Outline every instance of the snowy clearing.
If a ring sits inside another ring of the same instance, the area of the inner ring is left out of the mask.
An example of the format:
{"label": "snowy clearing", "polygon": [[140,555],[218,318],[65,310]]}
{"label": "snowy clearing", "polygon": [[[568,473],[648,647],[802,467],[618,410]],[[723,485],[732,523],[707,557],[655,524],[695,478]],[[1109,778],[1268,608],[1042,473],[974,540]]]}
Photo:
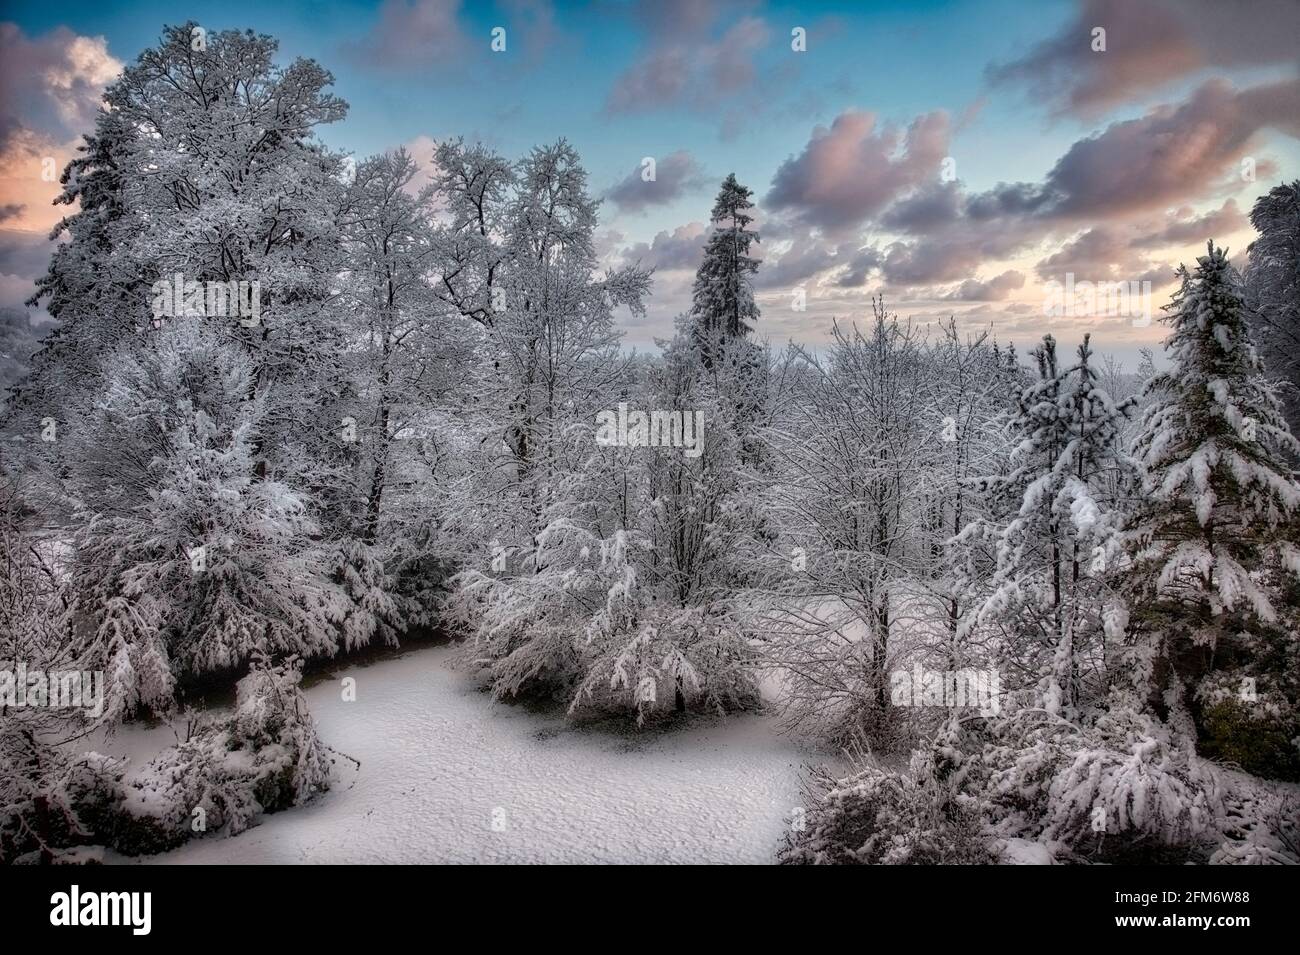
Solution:
{"label": "snowy clearing", "polygon": [[[180,864],[522,862],[689,863],[772,863],[799,793],[805,755],[760,716],[742,715],[675,731],[618,734],[604,729],[572,727],[562,717],[494,703],[461,674],[446,669],[449,647],[413,650],[400,657],[334,673],[357,678],[357,702],[342,703],[338,679],[321,681],[306,692],[324,743],[362,762],[359,771],[345,759],[337,760],[335,789],[307,806],[265,817],[260,825],[234,838],[206,837],[168,853],[136,860],[110,854],[111,861]],[[134,766],[173,739],[168,728],[127,728],[102,747],[117,755],[130,755]]]}

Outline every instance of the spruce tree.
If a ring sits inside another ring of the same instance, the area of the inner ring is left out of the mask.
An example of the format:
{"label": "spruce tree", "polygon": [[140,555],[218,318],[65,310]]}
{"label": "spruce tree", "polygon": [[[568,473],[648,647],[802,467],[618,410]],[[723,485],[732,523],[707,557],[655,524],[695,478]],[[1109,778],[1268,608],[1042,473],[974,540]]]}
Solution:
{"label": "spruce tree", "polygon": [[1269,374],[1287,382],[1287,387],[1281,395],[1289,424],[1293,432],[1300,426],[1300,179],[1291,183],[1278,185],[1256,201],[1250,214],[1250,221],[1260,235],[1248,248],[1249,261],[1245,271],[1247,299],[1250,310],[1247,317],[1252,333],[1267,363]]}
{"label": "spruce tree", "polygon": [[992,536],[997,563],[991,590],[975,620],[1000,630],[1012,658],[1038,677],[1037,693],[1047,710],[1072,715],[1082,702],[1088,683],[1098,692],[1105,684],[1103,640],[1108,554],[1114,553],[1123,497],[1136,468],[1118,441],[1131,402],[1115,403],[1099,382],[1088,336],[1078,348],[1079,363],[1062,370],[1051,335],[1033,352],[1038,379],[1025,388],[1009,428],[1016,439],[1007,474],[985,481],[993,494],[994,512],[1007,515],[1006,523],[998,529],[981,522],[964,532],[965,537]]}
{"label": "spruce tree", "polygon": [[749,254],[752,243],[759,241],[759,234],[749,229],[754,217],[747,211],[753,208],[752,191],[738,183],[733,172],[724,180],[710,216],[713,227],[693,286],[691,314],[696,342],[709,354],[714,346],[749,335],[760,312],[753,295],[752,278],[758,268],[758,261]]}
{"label": "spruce tree", "polygon": [[1249,334],[1240,279],[1223,250],[1210,246],[1193,273],[1180,269],[1181,285],[1167,311],[1172,331],[1165,345],[1173,367],[1149,380],[1146,388],[1156,399],[1146,413],[1137,446],[1145,471],[1143,503],[1131,523],[1127,541],[1132,555],[1129,635],[1134,671],[1144,696],[1159,701],[1185,729],[1184,687],[1195,687],[1191,711],[1203,728],[1214,720],[1216,707],[1247,705],[1237,716],[1259,715],[1268,711],[1294,723],[1297,654],[1294,610],[1300,564],[1297,523],[1300,512],[1300,489],[1282,455],[1299,451]]}

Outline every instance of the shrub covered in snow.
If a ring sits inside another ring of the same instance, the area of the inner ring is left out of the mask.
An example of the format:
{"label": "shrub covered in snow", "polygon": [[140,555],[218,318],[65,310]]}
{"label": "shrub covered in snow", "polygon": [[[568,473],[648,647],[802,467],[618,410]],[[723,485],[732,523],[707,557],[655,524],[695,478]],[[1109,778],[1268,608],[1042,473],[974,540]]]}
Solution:
{"label": "shrub covered in snow", "polygon": [[792,829],[780,854],[781,862],[799,864],[983,864],[997,861],[995,850],[984,825],[980,799],[962,788],[967,772],[961,753],[942,738],[955,729],[949,723],[932,746],[916,750],[905,769],[893,770],[871,767],[845,779],[819,778],[823,791],[809,806],[800,826]]}
{"label": "shrub covered in snow", "polygon": [[1026,846],[1039,846],[1038,858],[1070,863],[1129,862],[1294,862],[1298,824],[1294,796],[1270,792],[1260,794],[1195,754],[1191,746],[1149,715],[1120,706],[1088,726],[1072,723],[1037,709],[963,725],[950,720],[928,747],[918,750],[905,770],[869,769],[846,779],[824,782],[824,792],[808,807],[805,828],[791,834],[781,856],[786,862],[898,864],[1021,860]]}
{"label": "shrub covered in snow", "polygon": [[992,830],[1003,838],[1026,837],[1046,843],[1060,860],[1119,861],[1124,858],[1195,857],[1214,839],[1224,811],[1222,775],[1191,750],[1190,741],[1176,739],[1167,727],[1148,715],[1126,708],[1115,708],[1090,725],[1073,724],[1036,711],[1025,711],[991,722],[975,737],[982,742],[975,777],[980,781]]}
{"label": "shrub covered in snow", "polygon": [[235,711],[226,719],[198,718],[188,739],[168,749],[133,772],[123,763],[93,752],[65,762],[62,773],[45,798],[46,811],[57,809],[65,820],[58,832],[60,847],[93,841],[130,855],[159,852],[205,833],[237,834],[254,825],[261,815],[298,805],[330,787],[329,758],[319,740],[299,686],[300,672],[296,660],[275,666],[258,657],[247,676],[238,683]]}
{"label": "shrub covered in snow", "polygon": [[722,609],[672,608],[657,604],[645,587],[647,542],[638,535],[620,531],[604,539],[564,519],[548,526],[538,537],[537,549],[528,557],[527,572],[504,578],[474,570],[463,572],[449,606],[471,633],[459,653],[459,664],[479,672],[497,697],[551,695],[569,702],[571,711],[632,712],[640,724],[652,712],[698,704],[723,711],[752,705],[758,697],[750,670],[752,655],[739,624]]}
{"label": "shrub covered in snow", "polygon": [[1262,792],[1247,783],[1229,799],[1227,819],[1223,828],[1224,839],[1209,861],[1214,864],[1268,865],[1273,864],[1300,865],[1300,796],[1286,792]]}
{"label": "shrub covered in snow", "polygon": [[739,622],[723,609],[684,608],[678,610],[649,607],[634,628],[595,633],[586,650],[586,674],[571,703],[570,713],[591,708],[635,713],[639,725],[652,713],[672,709],[680,712],[703,705],[720,713],[750,708],[759,702],[753,675],[754,653]]}
{"label": "shrub covered in snow", "polygon": [[181,842],[193,833],[196,819],[203,819],[203,831],[242,832],[255,822],[259,814],[279,811],[301,803],[329,787],[329,764],[299,686],[300,672],[295,660],[275,667],[259,659],[238,686],[235,710],[228,720],[203,722],[191,738],[120,780],[121,797],[115,843],[121,851],[154,851]]}

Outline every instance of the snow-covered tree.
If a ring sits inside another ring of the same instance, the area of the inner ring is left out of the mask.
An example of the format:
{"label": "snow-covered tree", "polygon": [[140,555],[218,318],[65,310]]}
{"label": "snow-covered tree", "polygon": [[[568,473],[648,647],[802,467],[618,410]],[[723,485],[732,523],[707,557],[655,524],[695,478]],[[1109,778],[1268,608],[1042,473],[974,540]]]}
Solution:
{"label": "snow-covered tree", "polygon": [[49,418],[65,426],[78,419],[99,383],[98,366],[104,355],[139,325],[151,282],[113,251],[136,224],[125,200],[125,181],[129,176],[128,149],[137,132],[131,122],[119,113],[106,110],[97,115],[95,132],[86,135],[79,155],[66,166],[60,180],[63,188],[54,203],[78,207],[52,230],[51,239],[68,238],[55,245],[48,271],[36,281],[36,291],[27,305],[43,304],[57,323],[31,361],[29,371],[4,418],[5,431],[35,444],[27,464],[48,463],[58,450],[33,438],[38,421]]}
{"label": "snow-covered tree", "polygon": [[931,344],[927,355],[932,368],[923,385],[929,395],[929,439],[926,443],[921,520],[916,543],[929,562],[927,587],[941,607],[949,637],[949,670],[967,665],[959,640],[960,624],[983,596],[975,579],[987,576],[992,562],[986,558],[981,561],[957,541],[962,530],[973,520],[990,516],[978,479],[993,472],[1007,453],[1003,415],[1009,388],[1006,378],[1013,372],[1014,353],[1004,353],[983,334],[963,338],[954,319],[942,324],[940,338]]}
{"label": "snow-covered tree", "polygon": [[773,461],[771,477],[760,481],[765,509],[777,516],[786,536],[777,558],[783,572],[771,582],[764,627],[772,655],[790,675],[789,718],[799,726],[841,739],[884,729],[890,670],[899,660],[901,637],[908,632],[911,581],[925,575],[930,555],[919,546],[925,506],[917,491],[924,481],[927,445],[940,437],[930,404],[930,367],[918,330],[889,313],[878,300],[871,329],[836,325],[825,356],[797,348],[799,383],[767,433],[767,449]]}
{"label": "snow-covered tree", "polygon": [[1296,728],[1297,676],[1297,579],[1300,574],[1300,488],[1284,460],[1300,448],[1283,418],[1280,401],[1262,372],[1262,363],[1250,336],[1240,279],[1224,252],[1211,244],[1194,271],[1180,270],[1181,282],[1165,320],[1172,328],[1165,346],[1173,365],[1147,384],[1156,397],[1146,414],[1138,446],[1145,474],[1143,494],[1127,535],[1132,564],[1124,574],[1129,583],[1129,632],[1131,665],[1140,693],[1157,704],[1185,732],[1189,702],[1204,732],[1216,706],[1234,710],[1217,717],[1240,716]]}
{"label": "snow-covered tree", "polygon": [[749,228],[755,218],[750,214],[752,190],[738,183],[733,172],[724,180],[713,207],[710,218],[712,226],[693,285],[691,314],[694,338],[709,359],[722,343],[749,335],[759,314],[753,293],[753,277],[758,268],[758,260],[750,255],[751,245],[759,240],[759,234]]}
{"label": "snow-covered tree", "polygon": [[68,169],[61,201],[81,207],[58,228],[72,239],[59,248],[37,294],[61,324],[38,357],[26,388],[32,415],[57,417],[65,431],[85,421],[86,404],[64,407],[71,395],[89,396],[101,389],[100,365],[107,352],[154,323],[159,300],[155,282],[245,282],[248,299],[256,282],[257,312],[205,317],[228,340],[247,350],[254,363],[253,390],[268,392],[267,418],[255,457],[256,467],[311,471],[315,457],[301,449],[334,425],[317,412],[332,389],[340,336],[326,306],[338,260],[339,230],[333,214],[341,187],[341,161],[314,140],[315,128],[343,118],[347,105],[327,91],[333,77],[312,60],[276,65],[277,42],[268,36],[236,31],[212,32],[201,46],[192,42],[195,23],[165,28],[160,44],[142,53],[104,93],[106,105],[81,156]]}
{"label": "snow-covered tree", "polygon": [[981,538],[991,541],[997,559],[988,595],[966,628],[989,627],[1003,643],[1001,662],[1016,674],[1012,689],[1036,683],[1038,701],[1050,711],[1073,715],[1082,703],[1087,682],[1094,700],[1106,689],[1105,636],[1116,612],[1108,601],[1107,569],[1116,557],[1123,509],[1136,468],[1119,442],[1132,402],[1115,403],[1101,385],[1087,335],[1079,348],[1079,362],[1065,370],[1059,366],[1054,338],[1047,336],[1033,354],[1039,377],[1022,392],[1018,412],[1008,425],[1015,441],[1007,473],[987,478],[984,483],[994,499],[993,510],[1006,513],[1005,523],[986,518],[972,523],[961,535],[969,542]]}
{"label": "snow-covered tree", "polygon": [[506,254],[504,246],[508,198],[517,181],[515,167],[505,158],[480,143],[468,144],[462,138],[441,141],[432,158],[432,189],[442,213],[442,226],[435,237],[437,252],[437,275],[433,291],[451,309],[488,327],[494,324],[495,314],[501,310],[504,300],[493,291],[498,287]]}
{"label": "snow-covered tree", "polygon": [[[594,240],[598,203],[588,195],[585,173],[572,146],[563,141],[531,151],[507,176],[497,156],[458,144],[441,149],[435,196],[452,214],[434,240],[439,298],[482,325],[477,354],[490,368],[480,382],[485,393],[463,423],[478,434],[477,469],[466,476],[458,507],[469,567],[453,583],[452,607],[462,610],[482,600],[507,610],[523,601],[537,619],[554,619],[572,627],[575,616],[561,579],[570,568],[543,545],[566,528],[607,540],[623,527],[599,506],[613,497],[614,486],[601,486],[595,430],[596,415],[616,405],[616,382],[630,363],[618,353],[612,310],[622,305],[638,310],[649,283],[648,273],[632,267],[598,276]],[[528,645],[522,656],[549,661],[543,666],[525,668],[526,679],[490,677],[509,694],[559,682],[582,672],[568,661],[570,638],[541,626],[501,642],[485,638],[502,625],[498,617],[460,613],[469,626],[470,645],[518,659],[519,639]],[[474,566],[489,566],[500,557],[509,563],[508,577],[499,581],[475,575]]]}
{"label": "snow-covered tree", "polygon": [[1249,219],[1260,235],[1248,246],[1248,262],[1244,273],[1248,308],[1247,321],[1264,360],[1266,373],[1287,383],[1281,396],[1293,434],[1300,428],[1300,180],[1276,186],[1257,200],[1252,209]]}
{"label": "snow-covered tree", "polygon": [[354,601],[380,608],[393,601],[401,614],[374,613],[389,638],[404,627],[433,622],[437,590],[448,562],[439,528],[445,515],[439,488],[455,474],[444,462],[444,448],[462,430],[451,419],[470,416],[480,359],[468,320],[439,299],[434,290],[435,230],[429,189],[415,196],[410,188],[419,168],[411,156],[401,149],[359,163],[340,212],[346,265],[338,301],[346,313],[348,399],[339,408],[348,413],[337,422],[333,458],[352,477],[324,495],[336,512],[330,530],[341,538],[340,572]]}
{"label": "snow-covered tree", "polygon": [[151,350],[140,356],[133,342],[107,361],[105,388],[92,421],[68,439],[78,517],[74,538],[68,614],[109,674],[109,695],[115,712],[169,708],[176,676],[240,667],[256,651],[271,654],[331,655],[343,644],[363,641],[373,629],[351,620],[368,609],[356,606],[331,578],[330,552],[316,540],[317,528],[301,496],[279,480],[255,477],[253,460],[265,417],[265,398],[252,392],[253,364],[248,355],[198,323],[181,320],[149,334]]}

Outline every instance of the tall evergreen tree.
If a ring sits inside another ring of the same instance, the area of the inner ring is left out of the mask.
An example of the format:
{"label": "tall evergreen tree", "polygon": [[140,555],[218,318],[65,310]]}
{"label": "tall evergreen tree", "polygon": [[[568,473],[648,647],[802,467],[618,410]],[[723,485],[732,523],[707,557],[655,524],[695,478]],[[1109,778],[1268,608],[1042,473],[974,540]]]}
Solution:
{"label": "tall evergreen tree", "polygon": [[1006,475],[987,481],[998,509],[1010,517],[999,529],[979,521],[964,533],[970,539],[992,533],[998,562],[989,595],[974,620],[1001,630],[1009,660],[1015,659],[1038,677],[1038,694],[1046,709],[1072,715],[1083,701],[1085,685],[1091,683],[1096,692],[1105,682],[1103,643],[1107,556],[1115,550],[1124,491],[1136,468],[1118,444],[1123,422],[1130,412],[1131,402],[1114,403],[1100,383],[1087,336],[1079,347],[1079,363],[1061,370],[1050,334],[1034,352],[1039,378],[1025,389],[1010,430],[1018,437]]}
{"label": "tall evergreen tree", "polygon": [[1249,324],[1265,360],[1268,373],[1285,381],[1288,386],[1282,397],[1289,425],[1294,434],[1300,426],[1300,181],[1279,185],[1257,200],[1249,215],[1260,236],[1248,247],[1248,262],[1245,273]]}
{"label": "tall evergreen tree", "polygon": [[1293,706],[1297,668],[1295,613],[1296,579],[1300,574],[1300,488],[1282,458],[1299,450],[1249,335],[1240,279],[1224,252],[1211,244],[1193,273],[1180,269],[1181,283],[1165,319],[1173,328],[1165,346],[1173,367],[1150,380],[1146,390],[1157,397],[1146,413],[1137,448],[1146,471],[1143,501],[1128,534],[1132,556],[1129,636],[1134,670],[1144,695],[1161,700],[1186,730],[1183,687],[1195,688],[1193,715],[1233,699]]}
{"label": "tall evergreen tree", "polygon": [[760,314],[753,295],[752,278],[758,268],[758,260],[750,255],[751,246],[760,236],[749,228],[754,219],[748,210],[753,209],[752,190],[738,183],[733,172],[724,181],[711,212],[713,231],[706,244],[703,260],[697,271],[692,293],[692,315],[696,341],[707,350],[718,344],[748,335]]}

